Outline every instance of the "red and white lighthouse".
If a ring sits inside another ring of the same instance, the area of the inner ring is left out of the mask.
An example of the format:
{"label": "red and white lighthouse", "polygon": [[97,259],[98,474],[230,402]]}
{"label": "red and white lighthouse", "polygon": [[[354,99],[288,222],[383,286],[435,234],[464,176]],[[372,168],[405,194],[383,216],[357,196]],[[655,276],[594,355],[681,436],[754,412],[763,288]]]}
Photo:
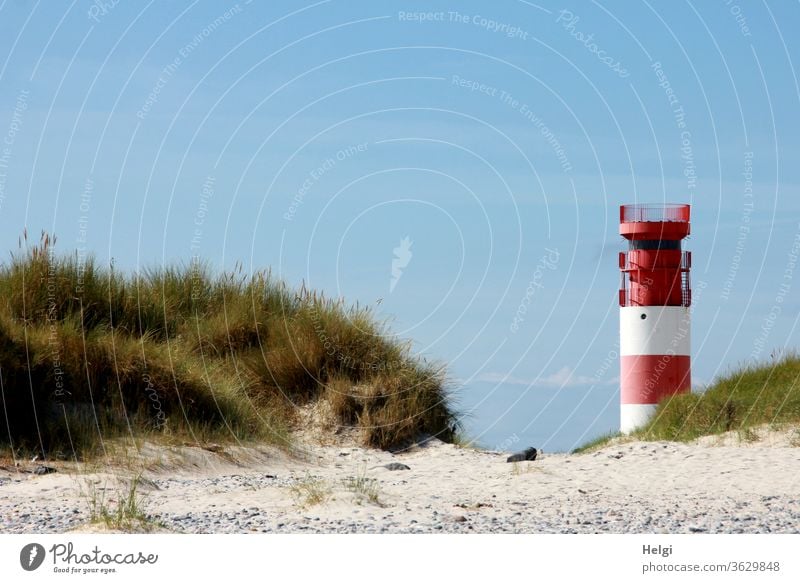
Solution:
{"label": "red and white lighthouse", "polygon": [[690,356],[690,316],[691,294],[690,279],[691,253],[682,249],[682,242],[690,233],[690,206],[683,204],[635,204],[620,206],[620,233],[629,243],[628,251],[619,253],[619,266],[621,271],[620,308],[621,412],[620,431],[628,433],[646,424],[660,401],[666,397],[691,391]]}

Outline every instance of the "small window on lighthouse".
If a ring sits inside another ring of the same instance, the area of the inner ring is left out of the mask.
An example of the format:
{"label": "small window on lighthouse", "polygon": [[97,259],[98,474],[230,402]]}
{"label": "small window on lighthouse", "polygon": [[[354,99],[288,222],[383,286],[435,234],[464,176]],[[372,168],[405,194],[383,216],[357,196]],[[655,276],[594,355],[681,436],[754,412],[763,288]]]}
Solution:
{"label": "small window on lighthouse", "polygon": [[644,320],[647,318],[647,315],[644,313],[641,314],[641,319]]}

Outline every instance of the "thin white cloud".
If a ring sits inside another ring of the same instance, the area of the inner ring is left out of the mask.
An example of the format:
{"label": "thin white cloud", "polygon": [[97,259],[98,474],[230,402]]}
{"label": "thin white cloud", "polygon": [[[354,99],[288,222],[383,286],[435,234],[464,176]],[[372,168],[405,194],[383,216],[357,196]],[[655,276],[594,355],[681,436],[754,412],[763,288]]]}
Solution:
{"label": "thin white cloud", "polygon": [[499,372],[488,372],[477,376],[474,380],[478,382],[526,386],[561,387],[570,387],[583,386],[595,384],[610,385],[619,383],[619,376],[608,379],[597,379],[593,377],[578,374],[567,366],[563,366],[561,369],[549,375],[540,377],[525,378],[506,374]]}
{"label": "thin white cloud", "polygon": [[477,376],[474,380],[480,382],[518,385],[531,385],[532,380],[521,378],[497,372],[488,372]]}

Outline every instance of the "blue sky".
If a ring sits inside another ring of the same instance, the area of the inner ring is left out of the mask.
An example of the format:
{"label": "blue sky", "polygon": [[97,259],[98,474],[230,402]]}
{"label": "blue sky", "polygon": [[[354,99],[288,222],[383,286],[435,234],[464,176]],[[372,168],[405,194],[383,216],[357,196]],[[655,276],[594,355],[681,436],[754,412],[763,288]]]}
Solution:
{"label": "blue sky", "polygon": [[[632,202],[691,202],[694,230],[687,246],[694,254],[693,375],[698,386],[748,361],[768,359],[772,351],[797,347],[800,282],[792,281],[800,226],[800,90],[797,74],[799,7],[796,3],[680,3],[384,2],[35,2],[0,0],[0,248],[15,249],[22,228],[55,232],[64,251],[81,246],[128,269],[187,261],[197,253],[221,269],[241,262],[252,271],[268,267],[294,285],[300,282],[375,307],[424,356],[447,363],[470,433],[489,447],[537,446],[562,451],[618,425],[617,300],[618,204]],[[393,279],[392,262],[405,237],[412,241]]]}

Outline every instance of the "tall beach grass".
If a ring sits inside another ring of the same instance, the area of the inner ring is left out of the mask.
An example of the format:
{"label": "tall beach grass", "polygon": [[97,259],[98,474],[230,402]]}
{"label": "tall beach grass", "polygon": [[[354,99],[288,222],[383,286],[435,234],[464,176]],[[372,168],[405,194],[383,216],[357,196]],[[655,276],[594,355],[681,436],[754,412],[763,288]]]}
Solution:
{"label": "tall beach grass", "polygon": [[0,447],[58,457],[85,457],[101,450],[105,438],[121,436],[177,437],[197,440],[214,439],[257,440],[286,445],[296,422],[298,408],[324,399],[338,424],[357,427],[365,445],[383,448],[399,447],[427,434],[451,441],[459,423],[449,400],[444,369],[413,356],[409,344],[396,340],[367,307],[350,306],[304,288],[292,290],[265,271],[247,275],[240,270],[218,274],[200,263],[125,274],[90,257],[56,253],[55,239],[44,233],[35,245],[22,236],[20,247],[0,269]]}

